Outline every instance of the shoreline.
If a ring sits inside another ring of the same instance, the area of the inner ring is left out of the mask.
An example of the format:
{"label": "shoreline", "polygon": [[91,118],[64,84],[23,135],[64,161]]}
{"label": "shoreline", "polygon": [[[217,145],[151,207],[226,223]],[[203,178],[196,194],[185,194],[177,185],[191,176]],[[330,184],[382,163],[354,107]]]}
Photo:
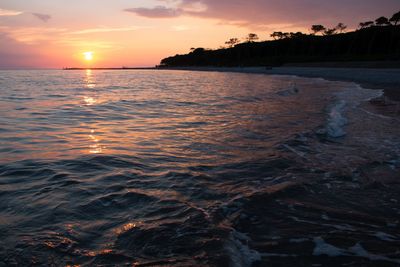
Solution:
{"label": "shoreline", "polygon": [[400,90],[400,68],[389,68],[385,69],[381,68],[347,68],[325,67],[275,67],[271,68],[259,67],[167,67],[165,68],[160,68],[157,70],[175,70],[200,71],[223,72],[248,73],[258,74],[281,75],[289,75],[312,78],[322,78],[327,80],[336,81],[354,82],[370,89],[391,89]]}
{"label": "shoreline", "polygon": [[198,67],[174,67],[172,68],[163,68],[159,70],[203,71],[218,72],[229,72],[255,74],[282,75],[295,76],[309,78],[321,78],[330,81],[336,81],[349,82],[357,84],[363,88],[368,89],[378,89],[383,91],[383,96],[377,99],[371,100],[368,109],[373,112],[388,116],[400,117],[400,68],[389,69],[363,68],[355,68],[299,67],[277,67],[273,68],[257,67]]}

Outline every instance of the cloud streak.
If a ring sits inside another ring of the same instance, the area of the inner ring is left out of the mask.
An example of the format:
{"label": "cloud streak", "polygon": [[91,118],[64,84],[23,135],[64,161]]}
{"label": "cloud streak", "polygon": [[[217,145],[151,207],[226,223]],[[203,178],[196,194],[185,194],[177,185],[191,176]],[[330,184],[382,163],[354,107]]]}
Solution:
{"label": "cloud streak", "polygon": [[134,13],[140,16],[150,18],[171,18],[178,17],[182,15],[182,10],[180,9],[170,8],[162,6],[157,6],[153,8],[130,8],[123,10],[126,12]]}
{"label": "cloud streak", "polygon": [[23,12],[19,11],[11,10],[1,9],[0,7],[0,16],[17,16],[23,14]]}
{"label": "cloud streak", "polygon": [[21,43],[28,45],[34,45],[38,44],[52,40],[61,33],[66,32],[66,28],[55,28],[33,27],[14,27],[0,26],[0,33],[5,34],[14,40]]}
{"label": "cloud streak", "polygon": [[46,22],[52,18],[50,15],[38,13],[32,13],[32,15],[36,17],[38,19],[44,22]]}
{"label": "cloud streak", "polygon": [[148,27],[131,26],[129,27],[111,28],[103,27],[97,28],[85,29],[77,31],[71,32],[68,34],[76,35],[89,34],[100,33],[119,32],[126,32],[133,31],[141,29],[148,28]]}

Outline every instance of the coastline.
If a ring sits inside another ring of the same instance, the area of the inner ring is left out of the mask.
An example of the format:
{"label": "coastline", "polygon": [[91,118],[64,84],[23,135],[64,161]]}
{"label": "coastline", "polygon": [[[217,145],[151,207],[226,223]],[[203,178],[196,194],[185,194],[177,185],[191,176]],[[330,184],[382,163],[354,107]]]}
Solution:
{"label": "coastline", "polygon": [[170,67],[160,69],[171,70],[205,71],[232,72],[278,75],[290,75],[313,78],[322,78],[328,80],[354,82],[359,84],[363,87],[366,87],[372,89],[395,89],[400,91],[400,68],[391,68],[387,69],[381,68],[347,68],[325,67],[275,67],[273,68],[257,67],[180,67]]}
{"label": "coastline", "polygon": [[355,83],[366,89],[376,89],[383,90],[383,96],[377,99],[371,100],[369,105],[364,107],[373,112],[388,116],[400,117],[400,112],[399,108],[400,102],[400,68],[373,68],[329,67],[277,67],[273,68],[257,67],[197,67],[172,67],[170,68],[162,68],[161,70],[205,71],[218,72],[252,73],[254,74],[285,75],[296,76],[310,78],[320,78],[331,81],[339,81]]}

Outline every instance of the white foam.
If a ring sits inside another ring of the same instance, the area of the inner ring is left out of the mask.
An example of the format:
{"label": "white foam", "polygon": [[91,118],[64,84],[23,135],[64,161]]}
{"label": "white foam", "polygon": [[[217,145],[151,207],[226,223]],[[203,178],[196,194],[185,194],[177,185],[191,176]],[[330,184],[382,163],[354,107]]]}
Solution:
{"label": "white foam", "polygon": [[294,153],[300,157],[306,159],[308,159],[305,157],[305,153],[297,151],[297,150],[293,148],[288,145],[284,144],[283,147],[284,147],[288,150]]}
{"label": "white foam", "polygon": [[[345,127],[348,122],[348,120],[345,116],[346,109],[351,109],[358,108],[361,102],[366,101],[381,96],[384,92],[381,90],[377,90],[365,89],[358,85],[356,85],[353,87],[346,88],[343,91],[335,94],[338,100],[335,104],[330,110],[328,116],[328,120],[326,128],[326,133],[329,137],[336,138],[342,137],[346,135]],[[368,112],[362,109],[363,111]]]}
{"label": "white foam", "polygon": [[344,116],[344,112],[346,105],[346,101],[342,100],[339,100],[332,108],[329,113],[328,121],[326,129],[328,136],[333,137],[331,138],[336,138],[344,136],[346,134],[344,128],[344,127],[347,123],[347,119]]}
{"label": "white foam", "polygon": [[384,261],[396,263],[400,263],[400,259],[394,259],[381,255],[374,254],[370,253],[364,249],[360,243],[355,244],[354,246],[347,249],[343,249],[339,248],[327,243],[320,237],[315,237],[314,242],[316,246],[314,249],[313,255],[316,256],[326,255],[331,257],[346,256],[354,256],[359,257],[366,258],[372,261]]}
{"label": "white foam", "polygon": [[384,241],[388,241],[390,242],[399,240],[395,237],[395,236],[387,234],[388,233],[381,232],[377,232],[373,235],[375,236],[381,240]]}
{"label": "white foam", "polygon": [[248,245],[250,238],[244,234],[233,230],[230,235],[229,239],[225,246],[225,250],[227,251],[231,258],[231,262],[230,266],[235,267],[250,267],[253,263],[261,260],[261,256],[259,252],[251,249]]}
{"label": "white foam", "polygon": [[324,214],[320,217],[325,220],[330,220],[329,216],[328,216],[325,214]]}
{"label": "white foam", "polygon": [[392,259],[385,256],[384,256],[373,254],[370,253],[363,248],[360,243],[357,243],[356,245],[350,248],[349,247],[349,251],[359,257],[363,257],[373,261],[386,261],[390,262],[399,263],[400,265],[400,260],[396,259]]}
{"label": "white foam", "polygon": [[315,237],[314,239],[315,247],[313,253],[314,256],[326,255],[332,257],[334,257],[346,255],[346,250],[341,249],[327,243],[320,237]]}

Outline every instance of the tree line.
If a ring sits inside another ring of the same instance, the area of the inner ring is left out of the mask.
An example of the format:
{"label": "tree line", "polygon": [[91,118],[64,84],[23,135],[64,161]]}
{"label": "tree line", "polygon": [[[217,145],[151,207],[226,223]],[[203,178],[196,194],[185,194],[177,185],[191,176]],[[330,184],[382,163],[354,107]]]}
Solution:
{"label": "tree line", "polygon": [[221,66],[225,67],[242,66],[277,66],[285,63],[306,62],[341,61],[368,61],[391,60],[400,60],[400,12],[396,12],[391,18],[380,17],[374,21],[361,22],[356,31],[347,31],[347,25],[340,23],[331,28],[320,25],[312,25],[308,35],[301,32],[275,32],[270,35],[274,40],[264,41],[259,41],[259,35],[250,32],[242,41],[237,38],[232,38],[225,43],[228,47],[214,50],[201,48],[193,48],[187,55],[177,55],[161,60],[161,66]]}
{"label": "tree line", "polygon": [[[357,29],[363,29],[368,28],[374,26],[388,26],[392,25],[397,26],[400,20],[400,11],[392,15],[390,19],[386,17],[382,16],[378,18],[374,21],[370,21],[360,22]],[[310,29],[311,35],[318,35],[318,34],[326,36],[344,33],[348,27],[348,26],[341,22],[334,27],[328,28],[320,24],[312,25]],[[297,38],[308,34],[301,32],[288,32],[276,31],[269,35],[275,40],[280,40],[284,39]],[[229,48],[231,48],[243,42],[238,38],[231,38],[224,43]],[[246,42],[254,42],[260,39],[258,35],[254,33],[250,33],[244,38]]]}

